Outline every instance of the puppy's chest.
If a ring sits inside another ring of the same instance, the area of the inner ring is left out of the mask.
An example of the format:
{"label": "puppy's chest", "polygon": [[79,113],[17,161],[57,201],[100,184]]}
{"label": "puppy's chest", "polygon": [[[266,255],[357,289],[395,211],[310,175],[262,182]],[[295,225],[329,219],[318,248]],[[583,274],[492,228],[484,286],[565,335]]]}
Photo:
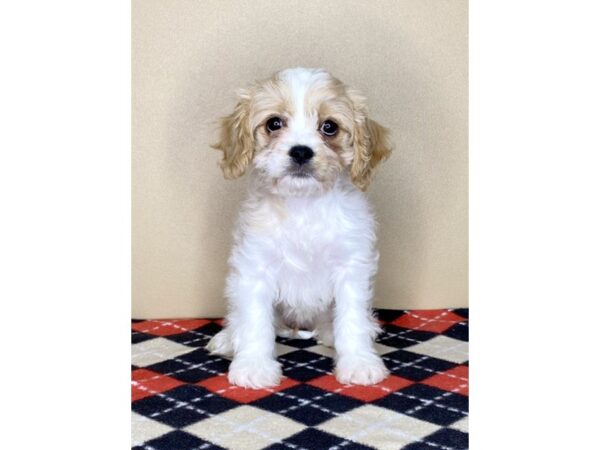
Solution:
{"label": "puppy's chest", "polygon": [[273,236],[274,249],[281,260],[283,267],[291,271],[298,270],[312,272],[330,269],[342,259],[345,252],[344,240],[341,235],[341,230],[335,219],[326,215],[314,215],[306,214],[299,217],[290,217],[281,223]]}
{"label": "puppy's chest", "polygon": [[287,221],[274,236],[274,254],[273,274],[277,284],[279,293],[279,300],[293,310],[310,311],[314,309],[322,309],[333,296],[333,287],[332,280],[344,259],[345,249],[338,236],[335,224],[329,223],[322,220],[312,221],[298,220]]}
{"label": "puppy's chest", "polygon": [[262,209],[263,215],[267,215],[261,222],[269,225],[259,232],[260,236],[264,241],[264,249],[269,252],[270,266],[279,277],[283,277],[290,280],[299,277],[306,281],[308,274],[313,280],[335,268],[344,258],[346,251],[346,240],[344,236],[344,230],[336,213],[335,209],[326,204],[312,204],[308,201],[299,200],[276,208]]}
{"label": "puppy's chest", "polygon": [[292,309],[307,310],[318,309],[332,299],[334,279],[356,256],[361,254],[361,248],[369,248],[370,221],[358,219],[362,213],[368,219],[366,208],[357,207],[348,212],[336,199],[323,198],[314,203],[309,199],[295,199],[286,203],[274,201],[254,203],[245,216],[243,232],[240,241],[240,251],[251,256],[253,263],[252,267],[276,283],[279,300]]}
{"label": "puppy's chest", "polygon": [[356,254],[357,243],[364,240],[364,236],[368,236],[356,221],[356,211],[351,214],[343,209],[336,197],[332,196],[314,201],[309,198],[300,198],[284,201],[266,201],[256,202],[245,217],[247,237],[257,251],[266,258],[264,262],[273,275],[291,280],[297,278],[305,282],[309,279],[330,278],[331,273],[348,261],[352,254]]}

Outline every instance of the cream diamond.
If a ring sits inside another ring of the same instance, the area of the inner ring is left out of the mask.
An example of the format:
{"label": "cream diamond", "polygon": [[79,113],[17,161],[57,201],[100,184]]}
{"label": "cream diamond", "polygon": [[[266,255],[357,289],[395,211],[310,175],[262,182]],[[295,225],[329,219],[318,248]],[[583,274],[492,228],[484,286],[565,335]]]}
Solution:
{"label": "cream diamond", "polygon": [[259,450],[299,432],[306,428],[302,425],[281,415],[275,414],[250,406],[244,405],[186,427],[184,431],[226,448],[250,450]]}
{"label": "cream diamond", "polygon": [[280,343],[276,343],[276,354],[277,356],[281,356],[298,350],[298,348],[293,347],[285,345]]}
{"label": "cream diamond", "polygon": [[132,364],[140,367],[144,367],[150,365],[166,360],[174,358],[194,350],[194,348],[190,347],[174,342],[162,337],[156,338],[132,345]]}
{"label": "cream diamond", "polygon": [[456,363],[462,363],[468,360],[468,343],[466,342],[444,336],[436,336],[436,337],[428,341],[404,348],[404,350],[433,357],[450,361]]}
{"label": "cream diamond", "polygon": [[311,347],[306,348],[307,351],[316,353],[327,357],[334,358],[336,353],[334,349],[333,348],[324,346],[319,344]]}
{"label": "cream diamond", "polygon": [[374,343],[374,347],[378,354],[380,355],[384,355],[391,352],[398,350],[399,349],[391,347],[378,343]]}
{"label": "cream diamond", "polygon": [[131,431],[132,447],[143,444],[143,443],[163,435],[173,430],[171,427],[133,412],[132,411],[131,426]]}
{"label": "cream diamond", "polygon": [[417,441],[441,428],[437,425],[426,422],[383,408],[371,405],[366,405],[329,420],[316,427],[321,430],[380,450],[396,450]]}
{"label": "cream diamond", "polygon": [[468,417],[465,417],[449,426],[452,428],[461,431],[465,433],[468,433]]}

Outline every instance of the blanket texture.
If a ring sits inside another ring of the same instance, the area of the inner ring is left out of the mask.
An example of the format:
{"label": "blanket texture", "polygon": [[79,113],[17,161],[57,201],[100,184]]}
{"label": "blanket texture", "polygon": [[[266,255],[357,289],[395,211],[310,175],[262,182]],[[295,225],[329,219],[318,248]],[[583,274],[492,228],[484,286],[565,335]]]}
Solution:
{"label": "blanket texture", "polygon": [[273,389],[251,390],[230,385],[225,377],[230,360],[208,354],[203,348],[209,339],[221,329],[223,321],[210,319],[132,321],[132,446],[135,450],[266,449],[348,449],[459,450],[468,449],[468,309],[418,310],[376,310],[383,329],[375,345],[392,375],[375,386],[352,386],[339,384],[332,374],[334,350],[320,345],[313,339],[306,340],[277,338],[278,359],[282,363],[284,378],[280,386]]}

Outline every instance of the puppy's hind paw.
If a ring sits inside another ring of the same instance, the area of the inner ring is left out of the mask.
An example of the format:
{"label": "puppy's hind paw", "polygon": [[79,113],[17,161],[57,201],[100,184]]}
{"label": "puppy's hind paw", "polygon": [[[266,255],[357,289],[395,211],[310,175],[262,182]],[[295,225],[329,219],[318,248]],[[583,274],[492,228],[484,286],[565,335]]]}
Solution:
{"label": "puppy's hind paw", "polygon": [[205,347],[206,350],[212,355],[219,355],[227,357],[231,357],[233,354],[233,345],[231,341],[230,336],[226,329],[224,329],[211,338]]}
{"label": "puppy's hind paw", "polygon": [[277,336],[284,338],[299,339],[310,339],[316,336],[315,331],[308,330],[304,330],[293,328],[286,327],[278,328],[276,332]]}

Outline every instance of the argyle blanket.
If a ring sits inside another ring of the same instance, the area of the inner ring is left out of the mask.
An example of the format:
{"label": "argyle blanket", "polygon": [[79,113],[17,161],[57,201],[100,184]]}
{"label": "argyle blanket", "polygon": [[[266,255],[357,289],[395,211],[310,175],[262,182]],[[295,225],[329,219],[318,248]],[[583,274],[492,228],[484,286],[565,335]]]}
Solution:
{"label": "argyle blanket", "polygon": [[282,363],[284,378],[279,387],[263,390],[251,390],[229,385],[226,376],[229,360],[207,354],[203,348],[209,339],[221,329],[222,321],[206,319],[132,321],[132,446],[135,450],[266,449],[365,449],[456,450],[468,448],[468,309],[418,310],[376,310],[383,329],[375,345],[392,375],[377,385],[365,387],[339,384],[332,374],[334,350],[317,344],[315,340],[277,338],[278,359]]}

